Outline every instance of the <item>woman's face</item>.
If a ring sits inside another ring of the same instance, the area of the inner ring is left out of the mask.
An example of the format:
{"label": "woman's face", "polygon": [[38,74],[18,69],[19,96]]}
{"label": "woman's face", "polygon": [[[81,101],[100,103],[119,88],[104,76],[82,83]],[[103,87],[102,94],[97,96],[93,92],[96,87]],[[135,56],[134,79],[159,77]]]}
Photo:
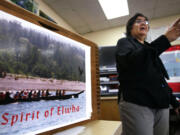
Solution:
{"label": "woman's face", "polygon": [[139,16],[139,18],[138,16],[134,24],[133,25],[131,32],[131,35],[136,38],[136,37],[145,39],[147,35],[149,29],[148,22],[144,17]]}

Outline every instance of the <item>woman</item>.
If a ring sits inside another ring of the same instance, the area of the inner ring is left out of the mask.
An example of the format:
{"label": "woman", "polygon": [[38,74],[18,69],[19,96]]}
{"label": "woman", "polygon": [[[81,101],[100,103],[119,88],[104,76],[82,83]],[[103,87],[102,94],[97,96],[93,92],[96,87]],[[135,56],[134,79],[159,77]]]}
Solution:
{"label": "woman", "polygon": [[122,135],[169,135],[169,103],[174,107],[177,114],[178,114],[179,104],[175,97],[172,95],[172,91],[168,85],[165,79],[169,78],[167,73],[159,57],[159,55],[171,46],[170,43],[175,40],[180,36],[180,19],[177,20],[168,30],[164,35],[162,35],[150,44],[145,41],[149,28],[148,18],[143,15],[144,14],[137,13],[128,21],[126,27],[126,31],[127,37],[119,40],[117,44],[116,54],[117,72],[118,70],[120,84],[119,95],[121,98],[119,105],[122,122],[123,130]]}

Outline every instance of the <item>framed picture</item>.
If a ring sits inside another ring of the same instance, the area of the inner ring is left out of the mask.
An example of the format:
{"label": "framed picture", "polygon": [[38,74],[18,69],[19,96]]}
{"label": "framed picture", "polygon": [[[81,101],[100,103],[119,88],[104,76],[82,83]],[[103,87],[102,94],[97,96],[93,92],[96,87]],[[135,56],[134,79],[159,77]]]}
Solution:
{"label": "framed picture", "polygon": [[38,4],[33,0],[8,0],[23,8],[36,14],[38,14],[39,10],[38,12]]}

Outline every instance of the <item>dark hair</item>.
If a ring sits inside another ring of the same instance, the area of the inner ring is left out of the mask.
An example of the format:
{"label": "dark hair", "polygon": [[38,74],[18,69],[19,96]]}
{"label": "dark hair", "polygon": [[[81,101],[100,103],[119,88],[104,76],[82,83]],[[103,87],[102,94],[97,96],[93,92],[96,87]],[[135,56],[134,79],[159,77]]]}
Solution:
{"label": "dark hair", "polygon": [[127,37],[132,35],[131,34],[132,27],[138,17],[141,16],[139,17],[144,17],[147,22],[148,20],[148,18],[141,13],[136,13],[134,16],[129,19],[126,25],[126,35]]}

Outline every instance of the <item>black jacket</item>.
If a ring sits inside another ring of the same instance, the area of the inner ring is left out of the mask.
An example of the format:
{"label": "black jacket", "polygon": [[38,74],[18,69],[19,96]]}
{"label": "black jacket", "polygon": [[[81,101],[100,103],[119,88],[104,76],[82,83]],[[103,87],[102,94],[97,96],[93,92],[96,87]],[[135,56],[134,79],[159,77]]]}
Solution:
{"label": "black jacket", "polygon": [[122,92],[124,100],[130,102],[141,105],[146,106],[153,108],[168,108],[170,103],[175,108],[179,106],[179,104],[175,97],[172,95],[172,91],[170,87],[168,85],[165,79],[165,78],[169,78],[167,73],[159,57],[160,54],[170,47],[170,44],[167,38],[163,35],[157,39],[150,44],[146,42],[142,44],[132,37],[123,38],[118,41],[116,48],[116,61],[117,69],[119,77],[118,76],[120,83],[120,91]]}

